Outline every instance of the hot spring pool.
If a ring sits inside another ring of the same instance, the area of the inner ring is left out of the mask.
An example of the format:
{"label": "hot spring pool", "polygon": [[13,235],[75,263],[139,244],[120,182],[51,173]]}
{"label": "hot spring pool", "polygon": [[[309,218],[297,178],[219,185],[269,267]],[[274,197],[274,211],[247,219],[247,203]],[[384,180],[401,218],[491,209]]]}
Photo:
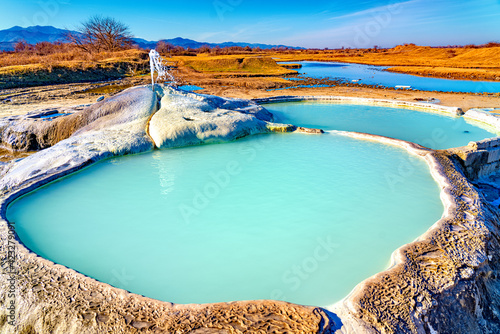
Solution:
{"label": "hot spring pool", "polygon": [[444,213],[438,188],[425,162],[401,149],[372,142],[356,140],[333,133],[310,135],[294,134],[257,135],[230,143],[173,149],[106,160],[42,188],[12,203],[7,212],[8,220],[15,222],[19,238],[33,251],[46,258],[118,287],[153,298],[176,303],[204,303],[240,300],[275,299],[304,304],[327,306],[343,298],[362,280],[388,267],[392,251],[424,233]]}
{"label": "hot spring pool", "polygon": [[463,117],[457,117],[411,110],[386,107],[340,104],[336,104],[329,102],[292,102],[288,103],[282,103],[264,104],[265,108],[274,114],[278,122],[293,124],[299,126],[329,130],[352,131],[380,135],[412,142],[434,149],[446,149],[456,147],[465,146],[471,141],[476,141],[497,136],[492,130],[480,127],[475,123],[471,123]]}

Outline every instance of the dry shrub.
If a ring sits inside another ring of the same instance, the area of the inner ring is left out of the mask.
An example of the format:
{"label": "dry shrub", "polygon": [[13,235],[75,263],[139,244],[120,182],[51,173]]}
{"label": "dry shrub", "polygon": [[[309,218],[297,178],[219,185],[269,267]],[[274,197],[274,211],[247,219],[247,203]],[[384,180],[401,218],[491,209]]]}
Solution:
{"label": "dry shrub", "polygon": [[72,44],[56,42],[57,43],[42,42],[32,45],[22,41],[17,43],[13,52],[0,52],[0,67],[36,64],[51,64],[55,65],[64,62],[96,62],[111,58],[135,58],[140,57],[142,60],[144,51],[140,51],[136,49],[131,49],[122,51],[108,52],[103,52],[90,54]]}

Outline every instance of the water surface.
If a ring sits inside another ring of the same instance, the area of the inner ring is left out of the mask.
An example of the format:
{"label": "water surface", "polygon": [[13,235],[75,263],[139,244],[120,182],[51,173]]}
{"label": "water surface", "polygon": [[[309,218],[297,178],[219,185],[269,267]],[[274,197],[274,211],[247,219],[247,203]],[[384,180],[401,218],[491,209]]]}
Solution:
{"label": "water surface", "polygon": [[225,144],[180,148],[107,160],[38,190],[12,204],[7,211],[8,219],[15,222],[18,236],[33,251],[46,258],[118,287],[153,298],[176,303],[200,303],[262,299],[277,299],[296,303],[324,306],[334,303],[347,295],[358,282],[388,267],[391,252],[420,235],[439,219],[443,211],[438,188],[424,162],[400,149],[329,133],[322,135],[287,134],[260,135]]}
{"label": "water surface", "polygon": [[293,124],[299,126],[329,130],[352,131],[380,135],[412,142],[434,149],[445,149],[467,145],[471,141],[476,141],[497,136],[496,134],[480,127],[462,117],[455,117],[442,114],[422,112],[413,110],[385,107],[341,104],[317,102],[293,102],[289,103],[279,103],[267,104],[263,106],[274,114],[277,122]]}
{"label": "water surface", "polygon": [[186,91],[192,91],[203,90],[204,88],[198,86],[192,85],[185,85],[177,87],[181,90]]}
{"label": "water surface", "polygon": [[282,63],[300,63],[303,67],[297,71],[307,77],[320,78],[339,78],[351,82],[354,80],[361,80],[357,83],[372,85],[381,85],[386,87],[405,86],[409,86],[413,89],[432,91],[457,92],[465,92],[480,93],[484,92],[493,93],[500,92],[500,82],[457,80],[414,76],[409,74],[395,73],[383,71],[390,67],[382,66],[355,64],[331,62],[321,62],[303,61],[301,62],[279,62]]}

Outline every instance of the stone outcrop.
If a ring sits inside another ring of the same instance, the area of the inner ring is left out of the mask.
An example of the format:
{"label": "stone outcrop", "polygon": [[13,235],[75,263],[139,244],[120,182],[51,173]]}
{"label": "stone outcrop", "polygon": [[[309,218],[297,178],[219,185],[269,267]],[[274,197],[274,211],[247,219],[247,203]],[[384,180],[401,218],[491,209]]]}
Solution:
{"label": "stone outcrop", "polygon": [[[68,173],[94,162],[116,155],[122,155],[141,152],[154,149],[154,144],[146,131],[147,124],[151,115],[155,112],[157,99],[151,90],[146,87],[130,88],[109,101],[110,103],[99,103],[79,113],[54,120],[56,129],[60,124],[65,124],[71,117],[78,126],[72,126],[67,139],[52,143],[49,147],[23,159],[17,162],[6,165],[0,172],[2,179],[0,183],[0,192],[6,193],[15,189],[22,184],[40,181],[47,182],[63,173]],[[40,121],[41,127],[30,126],[23,128],[27,133],[39,133],[48,127],[44,124],[52,122]],[[16,127],[13,123],[10,128]],[[25,124],[24,119],[21,124]]]}
{"label": "stone outcrop", "polygon": [[267,129],[272,132],[280,133],[293,132],[312,134],[321,134],[325,132],[321,129],[310,128],[300,127],[293,125],[289,124],[273,123],[270,122],[266,124]]}
{"label": "stone outcrop", "polygon": [[[475,142],[471,142],[466,146],[448,150],[449,153],[457,158],[459,162],[464,168],[464,172],[469,179],[474,181],[500,171],[500,137],[496,137]],[[492,132],[500,133],[500,119],[486,110],[472,109],[467,111],[464,117],[469,120],[480,125],[485,126]]]}
{"label": "stone outcrop", "polygon": [[[49,111],[34,112],[24,115],[7,117],[0,119],[0,146],[4,148],[19,151],[37,151],[50,147],[63,140],[68,138],[80,130],[104,128],[112,122],[119,123],[126,123],[136,116],[123,113],[123,111],[140,104],[149,113],[153,112],[152,105],[157,102],[156,95],[149,89],[145,87],[140,87],[127,90],[119,95],[100,102],[82,110],[71,108],[58,109]],[[58,117],[49,117],[56,113],[63,114]]]}
{"label": "stone outcrop", "polygon": [[473,180],[490,175],[491,174],[500,171],[500,138],[496,138],[488,139],[476,142],[472,142],[467,146],[447,150],[452,154],[459,158],[460,163],[463,165],[465,173],[469,179]]}
{"label": "stone outcrop", "polygon": [[266,132],[266,122],[273,119],[273,115],[257,104],[246,100],[230,100],[212,96],[181,92],[164,86],[160,91],[161,97],[160,108],[151,119],[149,127],[149,132],[157,147],[162,148],[178,147],[192,145],[229,141],[258,133]]}

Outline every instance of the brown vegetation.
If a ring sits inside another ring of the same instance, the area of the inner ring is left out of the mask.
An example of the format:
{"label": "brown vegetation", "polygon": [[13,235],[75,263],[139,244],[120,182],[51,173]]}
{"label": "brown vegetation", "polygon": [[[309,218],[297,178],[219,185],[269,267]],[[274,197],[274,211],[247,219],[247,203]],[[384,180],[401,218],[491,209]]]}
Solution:
{"label": "brown vegetation", "polygon": [[200,55],[197,57],[177,57],[174,59],[178,62],[179,66],[188,67],[198,72],[203,72],[223,74],[231,73],[231,75],[248,76],[279,76],[289,74],[295,74],[295,71],[291,71],[279,65],[270,57],[256,56],[252,55],[243,57],[239,56],[218,56]]}
{"label": "brown vegetation", "polygon": [[69,44],[43,42],[35,45],[29,45],[21,42],[16,46],[17,52],[8,52],[0,53],[0,88],[32,86],[61,83],[84,82],[100,81],[113,79],[145,73],[149,68],[148,52],[135,49],[111,52],[88,53],[73,45]]}
{"label": "brown vegetation", "polygon": [[500,69],[482,68],[460,68],[438,67],[408,66],[398,66],[394,67],[390,67],[388,71],[402,73],[420,76],[436,77],[448,79],[454,79],[475,80],[486,81],[491,80],[500,81]]}
{"label": "brown vegetation", "polygon": [[427,76],[440,77],[455,79],[488,80],[500,80],[500,45],[496,43],[489,43],[483,46],[456,47],[452,48],[444,47],[440,48],[419,46],[413,44],[401,45],[391,49],[356,49],[334,50],[307,50],[289,51],[278,55],[280,60],[287,61],[309,60],[320,61],[334,61],[386,66],[399,66],[390,70],[392,71]]}
{"label": "brown vegetation", "polygon": [[92,62],[101,61],[106,59],[121,58],[125,59],[133,55],[140,55],[144,60],[148,59],[147,52],[135,49],[112,51],[104,51],[91,54],[72,44],[56,42],[55,43],[41,42],[34,45],[21,41],[16,44],[14,52],[0,52],[0,69],[10,66],[19,65],[39,64],[46,65],[56,65],[62,62]]}
{"label": "brown vegetation", "polygon": [[110,17],[93,16],[88,20],[82,23],[81,27],[78,28],[78,32],[74,33],[70,31],[66,34],[66,38],[79,48],[90,53],[105,51],[116,51],[126,49],[131,47],[133,37],[126,25],[115,19]]}
{"label": "brown vegetation", "polygon": [[[451,47],[434,48],[409,44],[386,49],[300,50],[282,48],[269,50],[253,49],[245,47],[210,48],[206,46],[196,49],[175,47],[165,42],[158,42],[157,50],[180,70],[187,82],[190,76],[204,77],[205,81],[212,82],[218,78],[245,77],[276,77],[276,81],[280,77],[294,74],[297,65],[278,65],[275,60],[288,61],[313,60],[318,61],[334,61],[390,66],[390,71],[426,76],[456,79],[481,80],[500,80],[500,45],[493,43],[481,46]],[[107,80],[142,74],[148,72],[148,55],[146,50],[132,49],[112,52],[106,51],[89,53],[74,44],[54,43],[41,42],[35,45],[19,42],[14,52],[0,52],[0,88],[32,86],[58,83],[87,82]],[[283,83],[275,84],[261,80],[265,87],[279,87]]]}

